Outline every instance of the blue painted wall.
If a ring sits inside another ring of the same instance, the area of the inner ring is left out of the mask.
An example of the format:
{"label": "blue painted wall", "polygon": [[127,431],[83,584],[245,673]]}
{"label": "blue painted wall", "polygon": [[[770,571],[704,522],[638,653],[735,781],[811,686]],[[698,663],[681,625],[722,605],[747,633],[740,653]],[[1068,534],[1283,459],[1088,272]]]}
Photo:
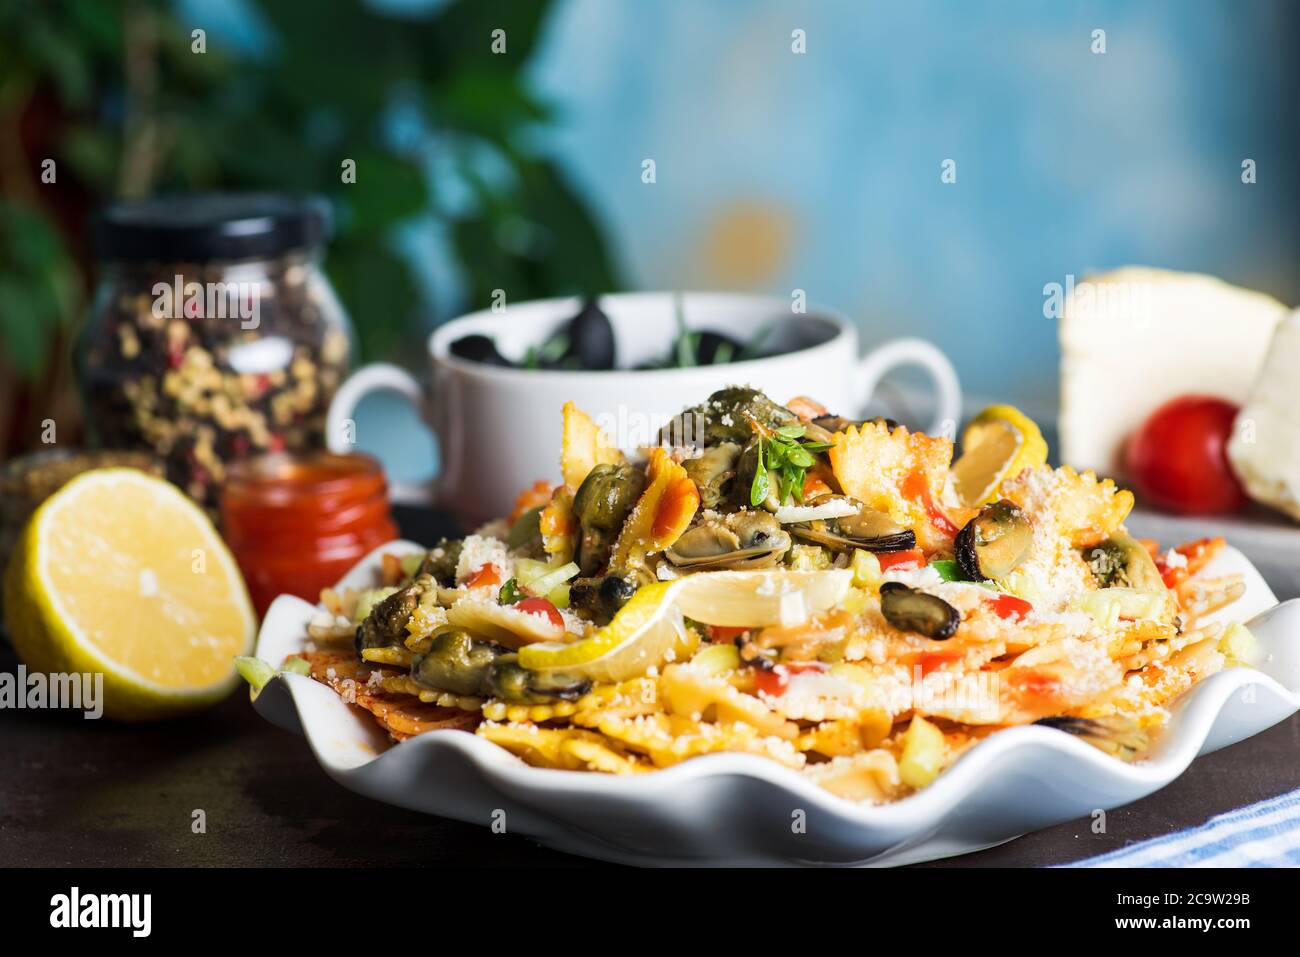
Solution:
{"label": "blue painted wall", "polygon": [[[630,283],[639,289],[728,288],[788,294],[794,287],[857,318],[870,340],[905,333],[930,337],[948,351],[975,396],[1013,401],[1050,421],[1056,400],[1056,332],[1042,313],[1044,284],[1129,263],[1208,272],[1300,304],[1297,94],[1300,90],[1300,4],[1283,0],[1103,0],[1088,3],[1038,0],[815,0],[565,0],[555,9],[531,77],[558,117],[534,142],[563,164],[603,221]],[[406,231],[403,244],[425,273],[430,322],[446,320],[459,308],[459,280],[437,223],[425,219]],[[239,0],[178,0],[199,19],[236,42],[260,44],[259,25]],[[413,15],[436,8],[442,0],[368,0]],[[444,193],[456,188],[433,143],[429,172]],[[421,445],[395,470],[402,476],[421,474],[430,453]],[[1258,183],[1242,184],[1242,160],[1256,160]],[[657,183],[641,183],[642,162],[655,159]],[[956,183],[941,183],[941,163],[956,161]],[[806,35],[806,53],[791,52],[796,28]],[[1093,53],[1095,30],[1105,30],[1105,53]],[[376,420],[392,414],[377,398]]]}
{"label": "blue painted wall", "polygon": [[[536,85],[558,107],[559,123],[541,142],[562,160],[600,212],[632,282],[643,288],[708,287],[808,291],[810,298],[850,312],[875,337],[905,331],[930,337],[951,353],[971,390],[1043,407],[1055,402],[1055,328],[1042,314],[1043,286],[1089,270],[1134,263],[1211,272],[1297,303],[1296,60],[1300,6],[1281,2],[964,2],[933,0],[899,3],[679,0],[651,3],[571,0],[556,11],[535,70]],[[1259,182],[1243,185],[1240,163],[1255,159]],[[640,182],[644,158],[656,161],[657,184]],[[956,160],[957,183],[939,181],[943,160]],[[807,53],[790,52],[794,29],[805,30]],[[1106,53],[1092,53],[1094,29],[1105,30]]]}

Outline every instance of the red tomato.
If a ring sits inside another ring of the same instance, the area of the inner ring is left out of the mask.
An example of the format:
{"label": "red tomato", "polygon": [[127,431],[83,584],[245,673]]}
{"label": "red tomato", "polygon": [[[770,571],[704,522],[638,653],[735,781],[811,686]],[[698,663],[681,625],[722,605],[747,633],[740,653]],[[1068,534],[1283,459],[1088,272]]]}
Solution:
{"label": "red tomato", "polygon": [[789,674],[783,666],[777,666],[767,670],[755,669],[755,684],[756,690],[771,696],[780,696],[787,690],[789,679]]}
{"label": "red tomato", "polygon": [[795,675],[810,671],[824,672],[829,670],[829,666],[820,662],[801,662],[779,665],[767,670],[755,670],[755,680],[756,690],[772,696],[779,696],[785,693],[788,689],[790,678]]}
{"label": "red tomato", "polygon": [[900,485],[900,490],[904,497],[920,502],[925,509],[931,525],[943,536],[951,538],[956,536],[960,530],[948,517],[934,500],[924,473],[918,470],[909,474]]}
{"label": "red tomato", "polygon": [[1031,603],[1014,595],[1003,593],[989,600],[994,612],[1001,618],[1019,621],[1033,609]]}
{"label": "red tomato", "polygon": [[564,621],[559,611],[555,605],[545,598],[529,597],[514,603],[513,607],[525,613],[543,615],[558,627],[564,628]]}
{"label": "red tomato", "polygon": [[710,640],[715,642],[728,643],[732,643],[738,637],[748,632],[751,629],[741,627],[710,625],[707,628]]}
{"label": "red tomato", "polygon": [[1138,492],[1151,503],[1178,512],[1190,514],[1205,514],[1233,511],[1246,505],[1246,496],[1226,457],[1226,449],[1238,408],[1228,401],[1210,396],[1190,395],[1170,400],[1155,411],[1129,442],[1127,450],[1127,470]]}
{"label": "red tomato", "polygon": [[882,571],[895,570],[903,571],[920,569],[926,562],[925,554],[920,548],[907,550],[884,553],[877,553],[877,558]]}
{"label": "red tomato", "polygon": [[961,660],[966,655],[964,651],[959,650],[955,651],[929,652],[920,654],[917,658],[915,663],[920,669],[923,678],[944,665],[950,663]]}
{"label": "red tomato", "polygon": [[473,570],[465,583],[468,588],[474,588],[499,585],[501,583],[500,570],[495,564],[488,562]]}

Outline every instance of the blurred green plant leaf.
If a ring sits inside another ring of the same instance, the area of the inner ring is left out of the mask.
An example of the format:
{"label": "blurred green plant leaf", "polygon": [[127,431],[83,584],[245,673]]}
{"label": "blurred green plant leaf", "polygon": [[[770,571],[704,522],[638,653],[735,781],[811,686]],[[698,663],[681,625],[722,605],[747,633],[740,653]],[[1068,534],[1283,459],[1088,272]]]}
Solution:
{"label": "blurred green plant leaf", "polygon": [[[364,358],[399,355],[426,319],[416,265],[396,247],[394,236],[423,216],[448,235],[464,299],[439,301],[449,314],[482,303],[499,287],[514,300],[570,292],[598,293],[620,286],[597,221],[555,165],[526,148],[551,113],[531,91],[525,69],[542,36],[551,3],[529,0],[505,4],[455,0],[428,10],[391,11],[359,1],[310,10],[297,0],[246,0],[248,11],[267,41],[246,49],[226,45],[213,33],[203,56],[191,52],[191,28],[168,0],[101,3],[66,0],[0,0],[0,125],[0,136],[15,136],[23,113],[36,103],[49,134],[40,156],[52,149],[59,164],[59,201],[34,182],[0,181],[0,291],[0,341],[23,376],[40,375],[56,330],[72,316],[90,273],[81,238],[67,224],[85,220],[92,207],[110,200],[123,181],[151,192],[203,189],[272,189],[325,195],[336,206],[336,236],[327,251],[326,266],[357,328]],[[469,189],[468,204],[428,179],[435,157]],[[347,158],[357,161],[357,182],[343,184],[340,164]],[[496,30],[504,30],[505,54],[492,52]]]}

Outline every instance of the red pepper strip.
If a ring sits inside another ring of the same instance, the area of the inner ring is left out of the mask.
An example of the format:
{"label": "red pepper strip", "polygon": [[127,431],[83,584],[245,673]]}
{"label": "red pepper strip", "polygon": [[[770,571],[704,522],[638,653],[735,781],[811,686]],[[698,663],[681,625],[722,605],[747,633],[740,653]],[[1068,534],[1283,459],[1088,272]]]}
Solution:
{"label": "red pepper strip", "polygon": [[1010,594],[1003,593],[989,600],[995,613],[1001,618],[1019,621],[1032,611],[1032,604],[1026,600]]}

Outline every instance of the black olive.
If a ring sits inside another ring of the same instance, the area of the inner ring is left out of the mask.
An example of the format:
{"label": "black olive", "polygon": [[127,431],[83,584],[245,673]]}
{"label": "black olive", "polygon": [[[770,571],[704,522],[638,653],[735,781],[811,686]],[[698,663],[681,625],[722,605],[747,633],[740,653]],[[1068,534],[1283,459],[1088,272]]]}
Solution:
{"label": "black olive", "polygon": [[718,332],[705,330],[696,333],[695,351],[697,364],[702,365],[722,364],[735,361],[742,353],[744,345],[736,339]]}
{"label": "black olive", "polygon": [[616,351],[614,329],[609,319],[600,308],[596,300],[587,300],[578,314],[567,325],[568,347],[566,355],[576,358],[581,368],[591,370],[609,370],[614,368]]}
{"label": "black olive", "polygon": [[513,366],[512,362],[499,353],[493,340],[487,336],[480,334],[471,334],[453,341],[449,347],[449,351],[456,357],[479,363],[498,366]]}
{"label": "black olive", "polygon": [[914,632],[935,640],[945,640],[953,636],[961,620],[959,612],[941,598],[912,588],[899,582],[887,582],[880,587],[881,611],[887,622],[898,630]]}

